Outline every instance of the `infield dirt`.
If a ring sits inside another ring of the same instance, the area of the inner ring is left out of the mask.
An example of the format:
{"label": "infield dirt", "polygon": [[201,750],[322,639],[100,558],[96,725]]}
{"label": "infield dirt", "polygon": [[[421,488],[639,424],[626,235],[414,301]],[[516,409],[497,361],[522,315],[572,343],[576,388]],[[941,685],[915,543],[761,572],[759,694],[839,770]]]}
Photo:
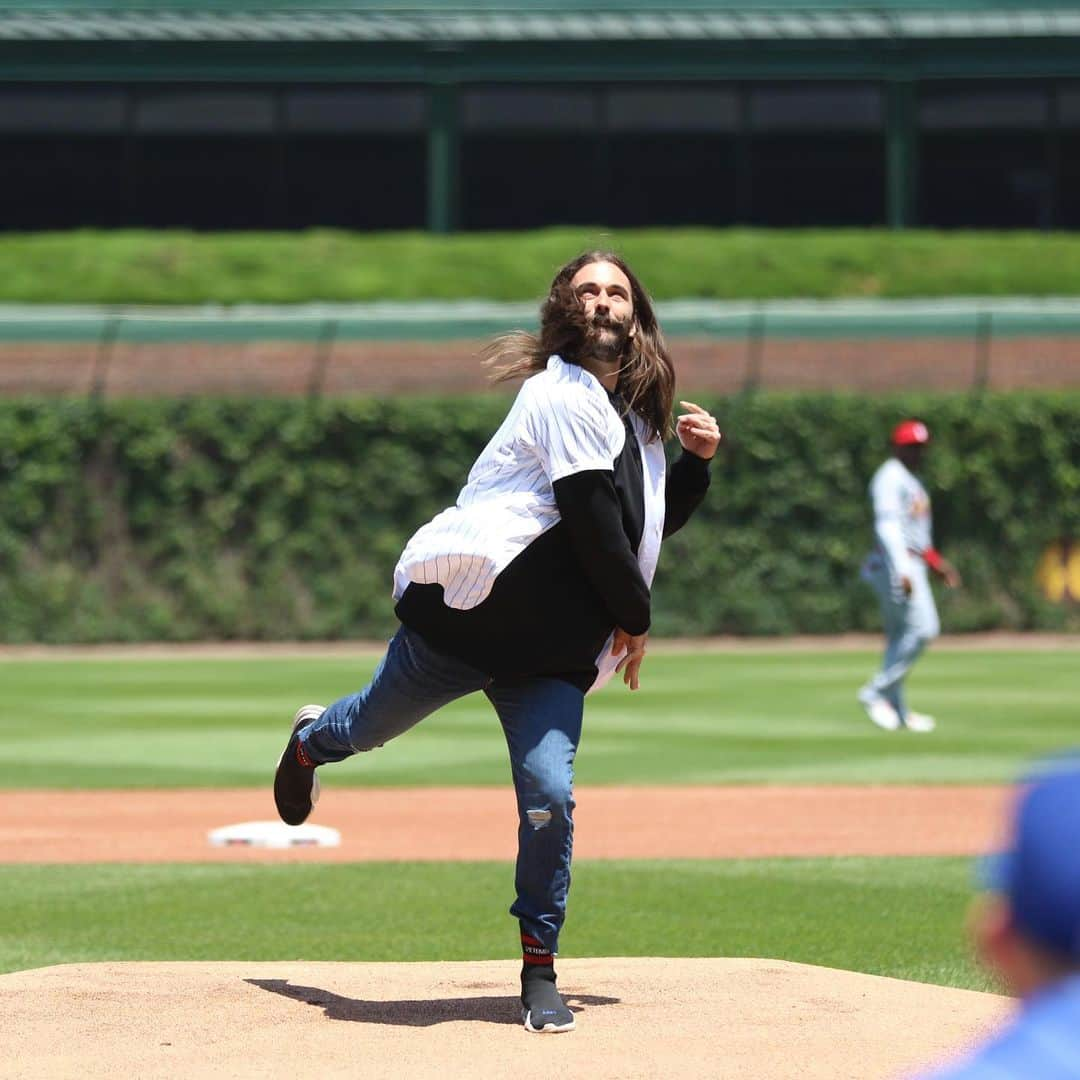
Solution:
{"label": "infield dirt", "polygon": [[[0,791],[0,863],[270,861],[461,860],[514,860],[517,810],[510,784],[504,788],[326,789],[310,821],[339,829],[343,840],[338,848],[296,848],[274,851],[242,847],[214,848],[208,844],[208,831],[224,825],[277,818],[268,789],[87,791]],[[578,787],[575,826],[575,858],[696,858],[875,855],[973,855],[996,847],[1010,789],[990,786],[951,787],[943,786],[819,787],[741,786],[737,787]],[[439,845],[429,843],[430,821],[441,821]]]}

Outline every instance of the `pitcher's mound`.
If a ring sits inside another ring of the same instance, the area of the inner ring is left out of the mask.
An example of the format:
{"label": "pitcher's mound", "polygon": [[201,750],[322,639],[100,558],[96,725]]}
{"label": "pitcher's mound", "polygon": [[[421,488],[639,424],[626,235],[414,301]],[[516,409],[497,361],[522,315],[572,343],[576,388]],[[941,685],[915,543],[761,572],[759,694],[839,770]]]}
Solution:
{"label": "pitcher's mound", "polygon": [[690,1078],[890,1077],[946,1059],[992,1028],[1010,1009],[1007,998],[779,961],[742,959],[597,958],[560,961],[559,985],[577,1015],[577,1031],[555,1035],[530,1035],[521,1026],[517,993],[518,963],[510,961],[388,964],[358,963],[116,963],[65,965],[0,975],[0,1055],[6,1077],[72,1078],[329,1077],[481,1078]]}

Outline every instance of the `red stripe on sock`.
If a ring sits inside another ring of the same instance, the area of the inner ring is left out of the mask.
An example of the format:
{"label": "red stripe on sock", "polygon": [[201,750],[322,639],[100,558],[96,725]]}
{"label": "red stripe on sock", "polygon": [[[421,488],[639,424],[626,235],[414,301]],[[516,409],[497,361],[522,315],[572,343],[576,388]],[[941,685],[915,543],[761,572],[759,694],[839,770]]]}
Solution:
{"label": "red stripe on sock", "polygon": [[297,742],[296,751],[296,756],[297,760],[301,766],[309,768],[315,767],[315,763],[310,758],[307,754],[301,742]]}
{"label": "red stripe on sock", "polygon": [[553,954],[536,938],[523,933],[521,939],[523,954],[523,961],[526,965],[535,966],[553,966]]}

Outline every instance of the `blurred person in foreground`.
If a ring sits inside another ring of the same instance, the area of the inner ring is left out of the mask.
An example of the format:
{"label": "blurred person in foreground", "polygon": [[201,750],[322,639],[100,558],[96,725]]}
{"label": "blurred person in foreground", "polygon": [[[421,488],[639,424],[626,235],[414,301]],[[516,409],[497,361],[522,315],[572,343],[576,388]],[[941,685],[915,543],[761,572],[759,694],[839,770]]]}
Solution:
{"label": "blurred person in foreground", "polygon": [[1018,1013],[1008,1026],[967,1059],[927,1080],[1063,1080],[1080,1078],[1080,750],[1046,762],[1021,790],[1012,818],[1009,850],[984,861],[980,869],[988,893],[977,898],[970,915],[970,926],[980,960],[1020,1002]]}
{"label": "blurred person in foreground", "polygon": [[[588,251],[557,272],[542,308],[540,334],[514,333],[495,340],[487,355],[497,379],[525,379],[505,419],[472,468],[456,503],[419,529],[407,544],[394,573],[395,612],[401,624],[367,688],[327,706],[302,706],[276,771],[274,793],[279,814],[289,825],[304,822],[318,797],[317,768],[381,746],[454,699],[482,690],[495,708],[507,741],[518,809],[517,896],[510,910],[520,926],[522,1015],[527,1031],[556,1033],[574,1028],[574,1016],[557,990],[554,963],[569,890],[573,824],[573,765],[580,737],[585,695],[620,671],[631,690],[637,690],[650,627],[650,588],[663,538],[681,527],[704,498],[720,436],[715,418],[691,402],[673,426],[674,372],[650,300],[627,264],[612,253]],[[663,440],[675,430],[683,451],[668,470]]]}
{"label": "blurred person in foreground", "polygon": [[862,566],[861,575],[878,595],[887,641],[881,668],[858,692],[858,699],[875,725],[888,731],[907,730],[923,733],[935,730],[934,717],[907,709],[903,682],[927,644],[940,634],[940,623],[927,571],[933,571],[950,588],[960,586],[960,574],[933,546],[930,498],[918,477],[931,436],[925,424],[917,420],[905,420],[895,427],[891,436],[892,456],[876,470],[870,484],[876,545]]}

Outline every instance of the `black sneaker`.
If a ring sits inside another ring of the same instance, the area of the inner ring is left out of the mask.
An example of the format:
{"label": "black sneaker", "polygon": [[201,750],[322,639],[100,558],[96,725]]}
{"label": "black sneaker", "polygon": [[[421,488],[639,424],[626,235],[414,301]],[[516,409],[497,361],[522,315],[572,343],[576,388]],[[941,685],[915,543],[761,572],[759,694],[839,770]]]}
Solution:
{"label": "black sneaker", "polygon": [[319,797],[320,788],[315,764],[304,764],[301,756],[298,732],[300,728],[317,719],[324,713],[326,707],[319,705],[307,705],[300,708],[295,715],[290,738],[278,762],[274,782],[274,799],[280,817],[285,823],[293,826],[302,824],[311,813]]}
{"label": "black sneaker", "polygon": [[522,1014],[525,1030],[535,1033],[556,1033],[575,1030],[575,1018],[556,988],[556,977],[552,966],[526,966],[522,970]]}

